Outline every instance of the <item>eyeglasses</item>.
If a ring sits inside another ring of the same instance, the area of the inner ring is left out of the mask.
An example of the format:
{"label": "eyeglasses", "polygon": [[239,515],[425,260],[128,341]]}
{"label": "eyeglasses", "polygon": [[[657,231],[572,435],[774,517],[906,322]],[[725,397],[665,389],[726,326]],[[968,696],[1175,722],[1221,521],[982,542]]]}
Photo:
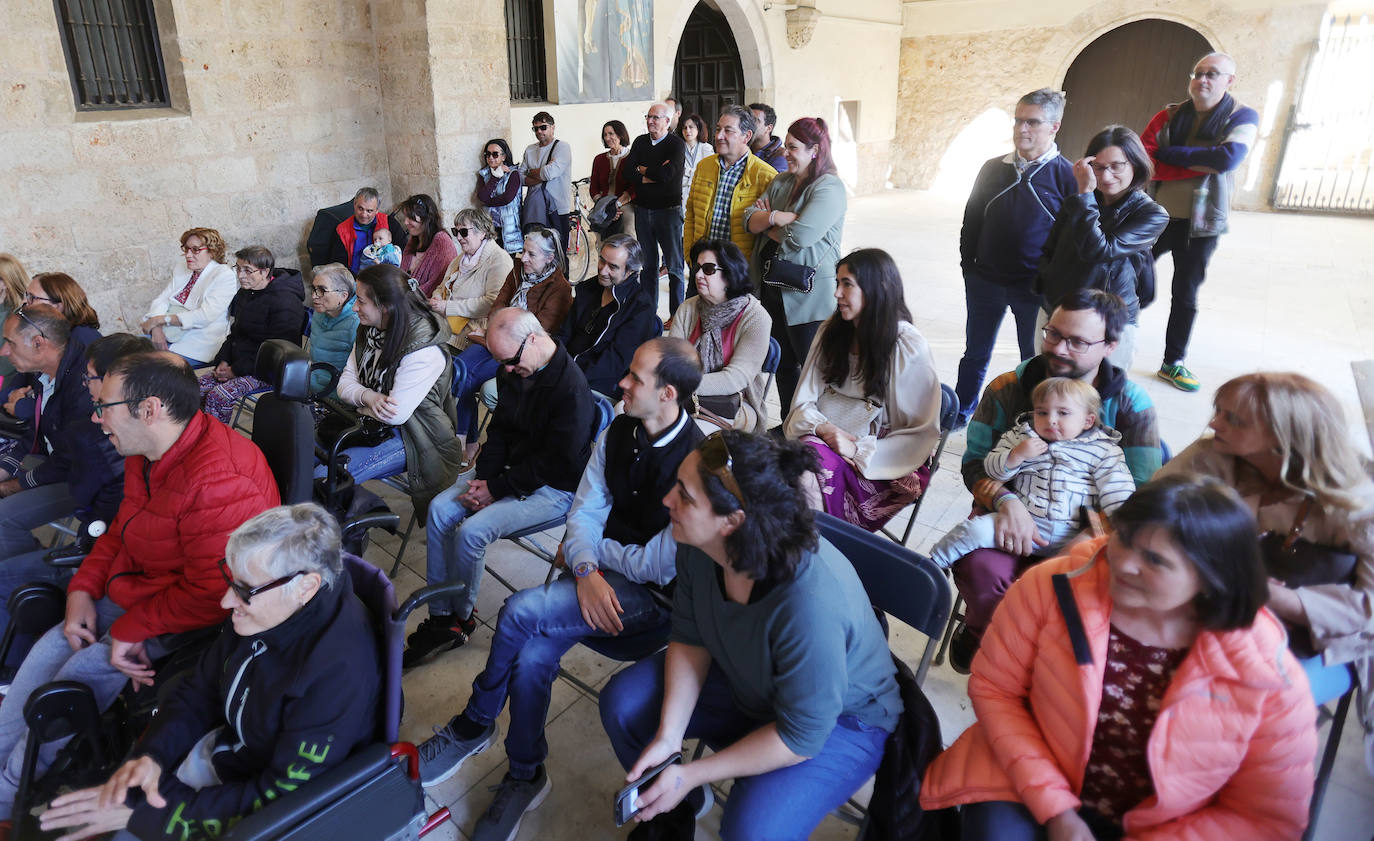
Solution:
{"label": "eyeglasses", "polygon": [[1099,175],[1109,170],[1114,175],[1120,175],[1127,171],[1131,166],[1129,162],[1125,161],[1120,161],[1107,164],[1094,163],[1090,164],[1093,171]]}
{"label": "eyeglasses", "polygon": [[697,269],[705,275],[709,277],[717,273],[721,269],[717,263],[701,263],[697,265]]}
{"label": "eyeglasses", "polygon": [[1015,118],[1013,122],[1015,126],[1022,126],[1023,125],[1031,129],[1036,129],[1048,122],[1048,121],[1036,118]]}
{"label": "eyeglasses", "polygon": [[103,375],[92,375],[88,372],[83,372],[82,379],[83,386],[89,387],[90,383],[94,381],[95,382],[103,381]]}
{"label": "eyeglasses", "polygon": [[514,367],[519,365],[525,348],[529,338],[528,333],[521,342],[515,355],[509,359],[499,360],[499,364],[503,366]]}
{"label": "eyeglasses", "polygon": [[651,113],[645,115],[646,121],[657,121],[666,120],[669,119],[665,116],[656,115]]}
{"label": "eyeglasses", "polygon": [[31,319],[25,312],[23,305],[15,310],[15,314],[23,321],[39,333],[40,336],[46,339],[48,338],[42,328]]}
{"label": "eyeglasses", "polygon": [[1085,352],[1095,345],[1104,343],[1106,339],[1091,341],[1076,337],[1066,336],[1053,327],[1047,326],[1042,329],[1042,336],[1049,347],[1057,347],[1061,342],[1066,344],[1071,352],[1075,354],[1080,354]]}
{"label": "eyeglasses", "polygon": [[103,418],[104,411],[110,408],[116,406],[140,402],[139,400],[131,399],[125,399],[125,400],[106,402],[95,401],[93,404],[94,413],[97,418]]}
{"label": "eyeglasses", "polygon": [[327,287],[311,285],[311,297],[322,297],[329,293],[343,290],[334,290]]}
{"label": "eyeglasses", "polygon": [[222,576],[227,584],[245,605],[250,604],[252,597],[280,587],[301,575],[306,574],[305,570],[300,570],[267,583],[256,587],[250,587],[234,580],[226,559],[221,559],[218,564]]}
{"label": "eyeglasses", "polygon": [[235,266],[235,273],[239,276],[257,274],[265,270],[263,270],[256,267],[248,266]]}
{"label": "eyeglasses", "polygon": [[492,158],[499,158],[504,156],[503,152],[499,150],[494,151],[488,151],[484,152],[484,157],[489,159]]}
{"label": "eyeglasses", "polygon": [[1189,75],[1192,80],[1203,80],[1214,81],[1218,78],[1229,74],[1213,70],[1195,71]]}
{"label": "eyeglasses", "polygon": [[738,501],[742,510],[746,507],[746,500],[741,488],[732,472],[733,460],[722,432],[716,432],[704,439],[699,448],[703,464],[709,472],[721,481],[724,486]]}
{"label": "eyeglasses", "polygon": [[37,301],[43,301],[55,305],[60,303],[59,299],[47,297],[26,292],[24,298],[25,304],[31,304]]}
{"label": "eyeglasses", "polygon": [[182,254],[193,254],[198,255],[209,250],[207,246],[188,247],[183,245],[180,249]]}

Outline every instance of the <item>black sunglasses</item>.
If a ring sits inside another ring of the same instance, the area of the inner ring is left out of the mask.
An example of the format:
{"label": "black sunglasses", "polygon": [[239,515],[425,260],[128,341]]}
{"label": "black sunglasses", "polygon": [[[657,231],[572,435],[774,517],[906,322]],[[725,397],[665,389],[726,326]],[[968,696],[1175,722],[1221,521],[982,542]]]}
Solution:
{"label": "black sunglasses", "polygon": [[520,344],[515,355],[509,359],[499,360],[499,364],[503,366],[515,367],[519,365],[525,348],[529,338],[529,334],[527,334]]}
{"label": "black sunglasses", "polygon": [[235,593],[240,600],[246,605],[250,604],[252,597],[282,586],[299,576],[305,574],[305,570],[300,570],[267,583],[256,587],[250,587],[234,580],[226,559],[221,558],[218,564],[220,571],[226,583]]}
{"label": "black sunglasses", "polygon": [[732,471],[733,467],[733,460],[722,432],[716,432],[704,439],[699,448],[703,464],[709,472],[721,481],[727,491],[731,493],[739,503],[742,510],[746,507],[746,499],[740,486]]}
{"label": "black sunglasses", "polygon": [[457,236],[462,238],[466,238],[472,230],[467,227],[456,227],[452,229],[452,233]]}
{"label": "black sunglasses", "polygon": [[709,277],[714,275],[721,268],[717,263],[701,263],[697,265],[697,269],[701,271],[705,275]]}
{"label": "black sunglasses", "polygon": [[494,151],[486,151],[483,157],[490,158],[504,157],[504,152],[498,150]]}

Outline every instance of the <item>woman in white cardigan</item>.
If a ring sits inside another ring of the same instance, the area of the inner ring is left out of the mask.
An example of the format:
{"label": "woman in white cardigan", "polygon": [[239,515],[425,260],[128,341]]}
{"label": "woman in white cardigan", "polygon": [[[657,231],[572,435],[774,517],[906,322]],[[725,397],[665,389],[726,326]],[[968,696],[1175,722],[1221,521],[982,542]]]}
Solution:
{"label": "woman in white cardigan", "polygon": [[447,318],[453,334],[450,344],[459,352],[472,344],[468,336],[470,331],[484,332],[490,310],[512,268],[512,259],[499,239],[491,215],[482,210],[466,208],[457,213],[454,220],[454,233],[460,248],[460,254],[450,262],[443,279],[429,298],[429,305],[434,311]]}
{"label": "woman in white cardigan", "polygon": [[214,357],[229,332],[228,307],[239,288],[234,270],[226,264],[226,244],[216,229],[198,227],[187,230],[179,237],[185,264],[174,267],[172,279],[152,301],[139,327],[160,350],[170,350],[186,359],[194,367],[204,367]]}
{"label": "woman in white cardigan", "polygon": [[913,325],[903,298],[903,284],[894,261],[880,249],[859,249],[840,259],[836,271],[836,312],[822,324],[810,348],[784,429],[787,437],[801,440],[816,449],[821,461],[819,509],[874,532],[923,493],[929,478],[928,460],[939,437],[940,386],[927,342]]}

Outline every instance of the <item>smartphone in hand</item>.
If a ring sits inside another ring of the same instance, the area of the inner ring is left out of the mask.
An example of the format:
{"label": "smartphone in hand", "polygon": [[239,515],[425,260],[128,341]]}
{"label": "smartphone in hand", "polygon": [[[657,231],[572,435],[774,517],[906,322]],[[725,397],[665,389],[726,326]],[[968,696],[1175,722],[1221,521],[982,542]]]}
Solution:
{"label": "smartphone in hand", "polygon": [[616,826],[621,827],[633,819],[640,811],[636,804],[640,790],[649,788],[660,773],[671,765],[681,763],[683,759],[681,752],[676,752],[661,763],[645,771],[640,778],[624,787],[616,796],[614,806]]}

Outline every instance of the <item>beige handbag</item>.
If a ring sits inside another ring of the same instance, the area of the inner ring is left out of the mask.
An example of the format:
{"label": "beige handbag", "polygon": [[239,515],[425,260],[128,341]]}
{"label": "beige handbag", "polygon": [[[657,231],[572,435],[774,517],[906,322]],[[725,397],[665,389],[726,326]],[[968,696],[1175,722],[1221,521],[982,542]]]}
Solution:
{"label": "beige handbag", "polygon": [[817,409],[828,421],[856,438],[862,438],[872,434],[872,425],[882,411],[882,404],[870,399],[860,399],[840,393],[831,385],[827,385],[817,400]]}

